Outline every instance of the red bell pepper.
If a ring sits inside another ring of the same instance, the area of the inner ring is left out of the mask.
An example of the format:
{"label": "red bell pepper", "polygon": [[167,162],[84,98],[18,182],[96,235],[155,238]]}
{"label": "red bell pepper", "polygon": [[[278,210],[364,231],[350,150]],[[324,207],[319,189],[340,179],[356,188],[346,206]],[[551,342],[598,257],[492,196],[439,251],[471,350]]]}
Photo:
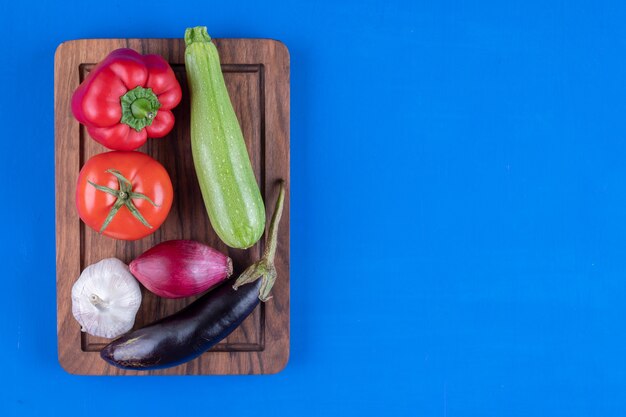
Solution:
{"label": "red bell pepper", "polygon": [[148,138],[158,138],[167,135],[174,126],[174,117],[171,111],[181,100],[182,91],[173,71],[167,62],[159,55],[142,55],[131,49],[123,48],[112,52],[92,70],[74,93],[72,99],[72,111],[77,120],[84,125],[92,138],[108,148],[116,150],[133,150],[143,145]]}

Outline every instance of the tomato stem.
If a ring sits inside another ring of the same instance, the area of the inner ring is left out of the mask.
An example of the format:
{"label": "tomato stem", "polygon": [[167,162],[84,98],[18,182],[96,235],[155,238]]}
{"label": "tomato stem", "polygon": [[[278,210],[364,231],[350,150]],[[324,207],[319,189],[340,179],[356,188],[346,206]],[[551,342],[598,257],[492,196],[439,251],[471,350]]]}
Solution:
{"label": "tomato stem", "polygon": [[155,203],[146,195],[132,191],[132,183],[118,171],[114,169],[108,169],[106,172],[115,176],[118,181],[119,190],[114,189],[88,181],[95,188],[100,191],[105,192],[116,197],[116,200],[103,223],[99,233],[102,234],[120,209],[125,206],[131,213],[137,219],[144,225],[149,228],[153,228],[144,217],[134,204],[132,200],[135,199],[141,199],[146,200],[155,207],[160,207]]}

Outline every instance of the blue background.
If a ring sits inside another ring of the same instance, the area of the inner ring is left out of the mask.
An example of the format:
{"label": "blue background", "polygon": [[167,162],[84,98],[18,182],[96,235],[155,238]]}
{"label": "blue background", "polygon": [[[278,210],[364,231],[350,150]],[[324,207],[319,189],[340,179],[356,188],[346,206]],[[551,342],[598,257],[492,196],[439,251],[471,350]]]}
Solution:
{"label": "blue background", "polygon": [[[3,277],[0,322],[0,415],[87,415],[92,412],[152,415],[220,414],[306,416],[605,416],[622,414],[626,406],[625,304],[626,288],[626,140],[626,6],[623,2],[514,0],[505,2],[419,1],[213,2],[98,2],[33,0],[29,2],[3,1],[0,5],[2,120],[2,252]],[[53,137],[53,59],[56,46],[64,40],[99,37],[180,37],[187,26],[207,25],[213,37],[268,37],[283,40],[291,51],[292,265],[291,360],[279,375],[255,377],[161,377],[139,378],[79,377],[66,374],[57,363],[56,338]]]}

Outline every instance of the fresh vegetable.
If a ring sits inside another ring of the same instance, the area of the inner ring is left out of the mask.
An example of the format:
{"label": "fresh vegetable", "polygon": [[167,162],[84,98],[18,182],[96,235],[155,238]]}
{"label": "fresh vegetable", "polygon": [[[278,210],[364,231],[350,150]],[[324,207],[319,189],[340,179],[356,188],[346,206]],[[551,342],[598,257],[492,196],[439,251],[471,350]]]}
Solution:
{"label": "fresh vegetable", "polygon": [[174,117],[171,111],[180,102],[182,94],[180,85],[168,63],[160,55],[142,55],[131,49],[123,48],[112,52],[91,71],[74,93],[72,99],[72,111],[77,120],[85,126],[90,136],[103,145],[113,150],[133,150],[143,145],[148,138],[159,138],[169,134],[174,124]]}
{"label": "fresh vegetable", "polygon": [[134,324],[136,314],[139,308],[142,299],[140,287],[129,271],[128,266],[118,259],[110,258],[91,265],[84,269],[79,278],[72,287],[72,313],[81,326],[81,330],[95,336],[110,338],[114,338],[130,330]]}
{"label": "fresh vegetable", "polygon": [[280,187],[275,209],[270,223],[269,234],[262,259],[248,267],[238,278],[232,287],[236,290],[241,286],[255,281],[261,277],[261,285],[259,295],[259,299],[265,302],[271,298],[270,293],[277,277],[277,272],[274,263],[278,239],[278,228],[282,215],[282,210],[284,202],[284,181],[280,180],[279,187]]}
{"label": "fresh vegetable", "polygon": [[193,359],[205,352],[229,334],[252,312],[259,302],[258,296],[259,282],[245,286],[236,292],[227,281],[217,288],[203,296],[182,310],[145,327],[128,333],[104,347],[100,354],[103,359],[112,365],[125,369],[147,370],[160,369],[178,365]]}
{"label": "fresh vegetable", "polygon": [[167,298],[179,298],[195,295],[205,291],[226,279],[232,274],[232,262],[229,257],[214,249],[199,242],[188,240],[170,240],[158,244],[145,252],[130,263],[130,271],[146,288],[155,294]]}
{"label": "fresh vegetable", "polygon": [[90,227],[109,237],[126,240],[134,240],[142,238],[154,232],[165,220],[172,205],[173,193],[172,183],[166,170],[161,164],[149,156],[140,152],[113,151],[95,155],[85,163],[79,174],[76,190],[76,204],[80,218]]}
{"label": "fresh vegetable", "polygon": [[191,138],[193,159],[205,205],[213,228],[224,243],[233,248],[248,248],[258,241],[265,229],[265,209],[239,124],[226,88],[216,47],[212,43],[205,27],[187,28],[185,35],[186,48],[185,55],[186,70],[191,96]]}
{"label": "fresh vegetable", "polygon": [[[104,347],[100,354],[103,359],[113,365],[125,369],[148,370],[166,368],[192,360],[209,349],[231,333],[258,305],[260,298],[267,299],[271,287],[276,277],[276,271],[273,262],[276,249],[277,229],[281,216],[284,198],[284,186],[281,182],[281,187],[270,229],[268,240],[268,249],[261,260],[249,267],[236,284],[241,287],[235,289],[227,280],[216,289],[204,295],[182,310],[145,327],[128,333]],[[263,280],[258,280],[260,273]]]}

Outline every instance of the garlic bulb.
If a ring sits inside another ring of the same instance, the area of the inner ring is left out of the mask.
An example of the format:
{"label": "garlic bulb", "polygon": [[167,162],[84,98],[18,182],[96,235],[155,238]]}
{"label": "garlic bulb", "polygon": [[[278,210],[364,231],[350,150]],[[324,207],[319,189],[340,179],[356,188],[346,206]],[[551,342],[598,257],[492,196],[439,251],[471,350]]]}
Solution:
{"label": "garlic bulb", "polygon": [[72,313],[81,326],[81,330],[95,336],[113,338],[125,333],[133,327],[136,314],[141,303],[141,291],[138,283],[129,271],[129,267],[117,258],[108,258],[91,265],[84,269],[79,278],[72,287]]}

